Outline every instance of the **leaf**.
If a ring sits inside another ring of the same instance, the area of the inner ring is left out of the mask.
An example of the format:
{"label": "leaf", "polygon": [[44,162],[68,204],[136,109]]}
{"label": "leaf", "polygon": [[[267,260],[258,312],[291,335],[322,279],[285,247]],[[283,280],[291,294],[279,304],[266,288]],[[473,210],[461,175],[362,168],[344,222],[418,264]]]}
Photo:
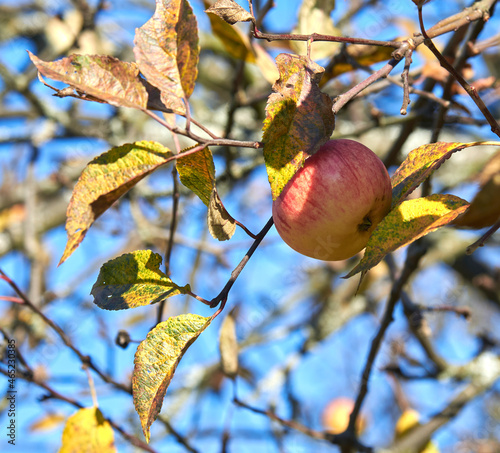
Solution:
{"label": "leaf", "polygon": [[359,272],[365,272],[379,263],[385,255],[411,243],[421,237],[451,222],[468,208],[468,202],[452,195],[440,194],[434,194],[427,197],[409,200],[403,202],[395,208],[381,221],[372,234],[368,242],[363,259],[345,278],[351,277]]}
{"label": "leaf", "polygon": [[74,251],[82,241],[93,222],[124,194],[146,176],[165,163],[172,154],[170,150],[157,142],[142,141],[116,147],[95,158],[87,165],[74,188],[67,212],[66,228],[68,239],[65,250],[59,264],[63,263]]}
{"label": "leaf", "polygon": [[226,376],[233,378],[235,377],[238,371],[238,346],[236,332],[235,320],[231,311],[223,321],[220,331],[219,338],[219,348],[221,359],[221,364],[222,370]]}
{"label": "leaf", "polygon": [[209,231],[214,238],[221,241],[228,240],[233,236],[236,228],[236,224],[234,219],[226,210],[217,192],[215,185],[215,168],[212,154],[208,147],[206,147],[195,153],[186,155],[177,159],[177,168],[182,184],[195,193],[208,208],[208,212],[207,219]]}
{"label": "leaf", "polygon": [[89,55],[74,55],[52,62],[44,62],[28,51],[30,58],[41,74],[52,79],[66,83],[79,92],[91,96],[115,106],[129,107],[143,109],[147,108],[148,94],[145,86],[139,77],[139,67],[134,63],[123,62],[111,56]]}
{"label": "leaf", "polygon": [[165,394],[179,362],[189,347],[209,325],[212,318],[207,318],[192,314],[185,314],[170,318],[166,321],[159,324],[150,331],[145,340],[141,342],[137,349],[135,356],[132,383],[134,406],[140,418],[143,432],[148,443],[150,438],[150,427],[160,412]]}
{"label": "leaf", "polygon": [[480,188],[472,201],[468,210],[463,214],[455,219],[453,224],[460,227],[479,229],[491,226],[497,222],[500,218],[500,152],[497,152],[487,163],[476,178],[480,184]]}
{"label": "leaf", "polygon": [[[299,34],[309,34],[316,33],[325,35],[336,36],[341,34],[340,30],[334,26],[331,14],[335,7],[335,0],[303,0],[298,15],[298,23],[292,32]],[[326,58],[336,53],[341,43],[320,41],[321,42],[314,42],[311,47],[311,56],[312,60],[317,60]],[[300,41],[291,41],[291,48],[298,54],[305,54],[307,51],[307,43]]]}
{"label": "leaf", "polygon": [[30,424],[29,429],[30,432],[39,432],[48,431],[52,430],[56,428],[65,421],[67,417],[63,414],[59,413],[47,413]]}
{"label": "leaf", "polygon": [[[210,10],[216,5],[214,5],[206,10],[209,18],[213,34],[220,40],[228,54],[232,57],[239,60],[244,60],[250,63],[255,63],[256,59],[251,45],[248,36],[243,33],[239,28],[233,27],[227,22],[216,12]],[[208,1],[204,0],[205,7],[209,5]]]}
{"label": "leaf", "polygon": [[114,434],[111,426],[107,420],[105,420],[100,410],[94,407],[80,409],[74,414],[68,418],[62,436],[62,446],[58,453],[113,453],[117,451],[114,442]]}
{"label": "leaf", "polygon": [[[176,166],[181,183],[197,195],[206,206],[208,207],[215,182],[215,168],[212,154],[209,148],[206,147],[195,153],[186,155],[185,157],[179,157],[176,162]],[[188,148],[187,150],[183,150],[183,152],[187,151],[192,148]]]}
{"label": "leaf", "polygon": [[392,206],[393,208],[403,201],[417,187],[437,169],[455,152],[470,147],[484,145],[489,145],[500,146],[500,142],[483,141],[485,142],[457,143],[439,142],[431,144],[423,145],[411,151],[405,160],[396,171],[391,179],[392,191]]}
{"label": "leaf", "polygon": [[156,303],[178,294],[185,294],[190,292],[189,284],[183,287],[174,284],[160,269],[162,259],[160,255],[148,250],[143,250],[124,254],[105,263],[101,268],[97,279],[92,288],[91,293],[94,297],[94,303],[101,308],[108,310],[118,310],[132,308]]}
{"label": "leaf", "polygon": [[270,84],[274,84],[279,78],[279,73],[276,65],[274,59],[270,55],[263,47],[256,43],[252,43],[253,50],[255,51],[255,63],[261,72],[263,76]]}
{"label": "leaf", "polygon": [[208,8],[205,12],[214,14],[218,16],[222,19],[229,24],[233,25],[238,22],[254,21],[252,15],[239,5],[232,0],[217,0],[213,5]]}
{"label": "leaf", "polygon": [[269,97],[266,109],[266,117],[263,130],[264,156],[273,199],[277,198],[286,184],[301,166],[306,158],[313,153],[330,138],[334,128],[335,120],[332,110],[332,103],[331,98],[319,90],[318,83],[323,73],[324,69],[306,57],[287,54],[280,54],[276,59],[280,77],[273,86],[274,93]]}
{"label": "leaf", "polygon": [[214,188],[210,200],[208,212],[208,226],[210,234],[216,239],[220,241],[229,240],[234,235],[236,228],[236,223],[233,217],[226,210],[219,196],[215,187]]}
{"label": "leaf", "polygon": [[[342,52],[336,54],[328,64],[323,78],[321,80],[320,87],[324,86],[330,80],[342,74],[359,69],[360,65],[366,67],[379,62],[389,60],[395,48],[389,47],[358,45],[350,45]],[[358,64],[353,66],[353,62],[354,61]]]}
{"label": "leaf", "polygon": [[156,9],[152,18],[144,25],[136,30],[134,53],[140,70],[149,82],[160,90],[163,104],[176,113],[185,114],[184,99],[189,98],[193,91],[197,74],[197,68],[199,57],[198,32],[196,19],[188,0],[156,0]]}

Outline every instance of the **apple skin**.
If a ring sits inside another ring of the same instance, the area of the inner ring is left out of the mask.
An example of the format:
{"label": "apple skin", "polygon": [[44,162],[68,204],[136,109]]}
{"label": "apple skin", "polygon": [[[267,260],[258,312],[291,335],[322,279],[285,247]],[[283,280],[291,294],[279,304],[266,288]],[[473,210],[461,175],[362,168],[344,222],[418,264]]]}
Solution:
{"label": "apple skin", "polygon": [[390,178],[384,165],[377,155],[365,146],[353,140],[338,139],[328,141],[313,155],[306,160],[304,165],[290,180],[272,206],[273,219],[277,230],[282,239],[294,250],[309,257],[327,261],[335,261],[350,258],[365,247],[372,232],[391,208],[392,192]]}

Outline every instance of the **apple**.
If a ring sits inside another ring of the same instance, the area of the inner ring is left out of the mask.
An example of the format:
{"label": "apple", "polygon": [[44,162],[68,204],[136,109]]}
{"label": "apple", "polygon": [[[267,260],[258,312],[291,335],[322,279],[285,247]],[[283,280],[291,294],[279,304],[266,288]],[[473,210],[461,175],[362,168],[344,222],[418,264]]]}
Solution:
{"label": "apple", "polygon": [[[331,401],[327,405],[322,414],[322,423],[326,431],[327,431],[333,434],[339,434],[345,431],[348,426],[351,412],[354,408],[354,402],[352,399],[345,397],[340,397]],[[366,421],[363,415],[361,413],[356,421],[356,432],[358,436],[363,432],[366,426]]]}
{"label": "apple", "polygon": [[375,153],[365,146],[353,140],[339,139],[328,141],[314,154],[306,160],[304,164],[289,181],[273,203],[272,210],[275,226],[282,239],[294,250],[309,257],[329,261],[344,260],[356,254],[365,247],[372,232],[380,221],[390,210],[392,198],[391,182],[385,166]]}

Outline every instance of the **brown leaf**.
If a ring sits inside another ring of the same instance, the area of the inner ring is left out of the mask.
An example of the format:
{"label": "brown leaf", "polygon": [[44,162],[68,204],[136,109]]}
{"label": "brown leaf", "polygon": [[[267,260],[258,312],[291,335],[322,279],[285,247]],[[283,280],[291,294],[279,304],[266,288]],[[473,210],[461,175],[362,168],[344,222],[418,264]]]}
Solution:
{"label": "brown leaf", "polygon": [[40,73],[49,78],[66,83],[79,92],[115,106],[129,107],[143,109],[147,108],[148,96],[146,89],[139,77],[139,70],[136,64],[124,62],[110,56],[90,55],[74,55],[52,62],[44,62],[28,51],[30,57]]}
{"label": "brown leaf", "polygon": [[214,14],[218,16],[222,19],[229,24],[233,25],[238,22],[242,22],[253,21],[252,15],[239,5],[232,0],[217,0],[213,5],[208,8],[205,12]]}
{"label": "brown leaf", "polygon": [[480,184],[480,189],[472,201],[468,210],[454,221],[453,224],[460,227],[479,229],[491,226],[500,219],[500,152],[497,152],[487,163],[477,177]]}
{"label": "brown leaf", "polygon": [[155,14],[145,25],[136,30],[134,53],[141,72],[149,82],[160,90],[162,103],[174,112],[181,114],[185,113],[184,99],[189,98],[193,91],[197,74],[197,67],[199,55],[197,21],[187,0],[157,0]]}
{"label": "brown leaf", "polygon": [[220,241],[229,240],[233,235],[236,229],[236,224],[234,219],[226,210],[219,196],[215,187],[214,186],[208,208],[208,226],[210,234],[216,239]]}
{"label": "brown leaf", "polygon": [[230,312],[223,321],[220,332],[219,339],[219,348],[221,359],[221,364],[224,374],[229,377],[234,378],[238,371],[238,353],[239,349],[236,334],[236,327],[234,318],[232,312]]}

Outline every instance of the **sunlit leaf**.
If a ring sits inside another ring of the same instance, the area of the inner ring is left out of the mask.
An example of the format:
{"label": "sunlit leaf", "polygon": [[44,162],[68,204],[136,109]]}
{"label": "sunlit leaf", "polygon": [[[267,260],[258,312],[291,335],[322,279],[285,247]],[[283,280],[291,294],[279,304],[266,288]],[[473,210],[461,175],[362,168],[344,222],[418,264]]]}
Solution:
{"label": "sunlit leaf", "polygon": [[233,235],[236,229],[236,224],[234,218],[227,212],[214,186],[208,208],[208,218],[207,216],[209,232],[212,236],[220,241],[229,240]]}
{"label": "sunlit leaf", "polygon": [[183,99],[189,98],[193,91],[197,74],[197,68],[199,57],[198,34],[197,23],[191,7],[187,0],[157,0],[155,13],[151,19],[136,31],[134,53],[141,72],[149,82],[160,90],[162,103],[176,113],[185,114],[185,106]]}
{"label": "sunlit leaf", "polygon": [[351,277],[359,272],[366,271],[378,264],[387,254],[396,250],[401,247],[409,244],[421,237],[435,230],[448,224],[469,207],[468,202],[452,195],[440,194],[435,194],[427,197],[409,200],[403,202],[389,213],[379,224],[372,234],[368,243],[362,260],[346,277]]}
{"label": "sunlit leaf", "polygon": [[[253,19],[252,15],[239,5],[233,0],[218,0],[206,10],[207,13],[211,13],[215,14],[229,24],[233,25],[238,22],[252,21]],[[205,0],[205,5],[207,3]]]}
{"label": "sunlit leaf", "polygon": [[178,294],[185,294],[190,291],[189,285],[181,287],[172,282],[160,269],[162,259],[160,255],[147,250],[128,253],[107,262],[101,268],[97,280],[93,286],[91,293],[94,297],[94,303],[101,308],[108,310],[118,310],[137,307],[155,303]]}
{"label": "sunlit leaf", "polygon": [[132,383],[134,403],[136,411],[140,418],[142,427],[145,437],[148,442],[150,438],[150,427],[160,412],[165,394],[179,362],[189,347],[208,326],[212,319],[192,314],[185,314],[171,318],[157,325],[150,331],[145,340],[140,343],[135,355]]}
{"label": "sunlit leaf", "polygon": [[332,103],[331,98],[319,90],[318,83],[323,73],[324,69],[306,57],[287,54],[280,54],[276,59],[280,76],[279,80],[273,85],[273,92],[268,100],[263,130],[264,156],[273,199],[277,198],[286,184],[302,165],[307,156],[312,154],[329,139],[333,131],[335,120],[332,110]]}
{"label": "sunlit leaf", "polygon": [[114,442],[114,435],[113,430],[108,421],[106,421],[98,408],[94,407],[80,409],[68,418],[62,436],[62,445],[58,453],[113,453],[117,451]]}
{"label": "sunlit leaf", "polygon": [[[308,35],[314,33],[332,36],[337,36],[341,35],[340,30],[334,26],[331,14],[335,6],[335,0],[302,0],[298,15],[298,22],[292,33],[297,34],[304,34]],[[312,43],[311,50],[311,59],[316,60],[326,58],[336,53],[341,43],[320,41]],[[291,41],[291,48],[298,54],[305,54],[307,50],[307,44],[303,41]]]}
{"label": "sunlit leaf", "polygon": [[197,195],[206,206],[208,206],[215,182],[215,168],[212,154],[209,148],[206,147],[201,150],[192,154],[188,154],[184,157],[179,157],[176,162],[176,166],[181,183]]}
{"label": "sunlit leaf", "polygon": [[74,55],[52,62],[44,62],[28,51],[30,58],[41,74],[52,79],[66,83],[79,92],[116,106],[146,109],[148,102],[148,94],[145,86],[139,77],[139,69],[135,63],[123,62],[111,56],[89,55]]}
{"label": "sunlit leaf", "polygon": [[142,179],[164,163],[172,154],[170,150],[155,142],[141,141],[113,148],[94,159],[87,165],[74,188],[67,212],[66,228],[68,239],[65,250],[59,264],[63,263],[73,252],[82,241],[93,222],[117,200]]}
{"label": "sunlit leaf", "polygon": [[441,166],[441,164],[455,152],[466,148],[483,145],[489,145],[500,146],[500,142],[496,142],[484,141],[485,142],[458,143],[438,142],[421,146],[411,151],[405,160],[396,171],[391,179],[391,184],[393,188],[392,207],[396,206],[402,201],[417,187],[437,169]]}
{"label": "sunlit leaf", "polygon": [[207,220],[209,231],[214,238],[222,241],[230,239],[234,234],[236,227],[234,219],[226,210],[217,192],[215,185],[215,168],[211,151],[207,147],[197,152],[177,159],[177,168],[181,182],[189,189],[195,193],[208,208]]}

